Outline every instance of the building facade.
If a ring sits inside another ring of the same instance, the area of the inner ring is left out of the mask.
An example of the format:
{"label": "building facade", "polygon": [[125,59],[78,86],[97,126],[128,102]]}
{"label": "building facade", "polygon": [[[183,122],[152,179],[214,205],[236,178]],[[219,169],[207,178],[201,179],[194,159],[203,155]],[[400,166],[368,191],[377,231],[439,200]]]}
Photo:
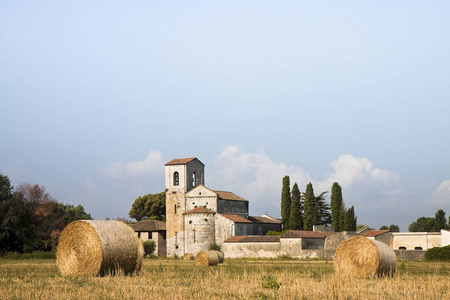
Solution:
{"label": "building facade", "polygon": [[165,164],[166,202],[166,242],[167,256],[181,256],[187,253],[195,254],[202,250],[208,250],[212,243],[222,245],[224,240],[237,235],[264,235],[270,230],[281,231],[281,222],[269,216],[253,217],[249,216],[249,202],[235,194],[231,192],[208,189],[204,184],[204,164],[196,158],[189,158],[175,159]]}

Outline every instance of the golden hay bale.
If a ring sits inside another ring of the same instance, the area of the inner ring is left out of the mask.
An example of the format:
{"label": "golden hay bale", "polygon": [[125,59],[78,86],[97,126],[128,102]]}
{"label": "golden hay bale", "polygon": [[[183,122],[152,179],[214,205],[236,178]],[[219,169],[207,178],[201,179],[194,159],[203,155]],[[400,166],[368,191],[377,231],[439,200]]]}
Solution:
{"label": "golden hay bale", "polygon": [[121,272],[128,274],[138,273],[142,265],[144,251],[142,243],[136,235],[131,227],[122,222],[116,221],[81,220],[70,223],[63,231],[60,237],[57,252],[57,266],[62,275],[104,275],[120,273]]}
{"label": "golden hay bale", "polygon": [[219,263],[219,259],[218,256],[215,252],[205,251],[201,251],[197,254],[196,259],[196,266],[214,266],[218,264]]}
{"label": "golden hay bale", "polygon": [[373,240],[360,236],[356,236],[342,242],[337,249],[334,258],[334,266],[337,274],[346,276],[351,275],[364,277],[385,276],[394,276],[397,266],[397,260],[395,252],[387,245],[381,242]]}
{"label": "golden hay bale", "polygon": [[215,250],[209,250],[207,251],[212,251],[216,253],[218,257],[219,261],[219,263],[223,263],[224,259],[224,254],[222,252]]}
{"label": "golden hay bale", "polygon": [[183,257],[184,260],[192,260],[194,259],[194,255],[190,253],[185,253]]}

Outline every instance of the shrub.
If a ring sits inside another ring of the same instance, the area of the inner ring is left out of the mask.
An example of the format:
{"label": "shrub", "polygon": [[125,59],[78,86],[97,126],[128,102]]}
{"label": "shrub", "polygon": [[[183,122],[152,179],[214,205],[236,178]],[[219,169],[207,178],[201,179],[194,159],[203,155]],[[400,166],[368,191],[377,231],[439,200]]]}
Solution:
{"label": "shrub", "polygon": [[214,242],[215,243],[210,243],[209,250],[212,250],[221,251],[221,249],[220,245],[219,245]]}
{"label": "shrub", "polygon": [[261,284],[262,287],[266,289],[279,289],[281,285],[281,283],[279,283],[275,277],[271,276],[267,276],[263,278],[265,279],[264,280]]}
{"label": "shrub", "polygon": [[156,245],[154,241],[152,240],[145,240],[143,244],[144,248],[144,252],[146,256],[152,255],[156,248]]}
{"label": "shrub", "polygon": [[424,257],[425,261],[450,261],[450,245],[442,247],[435,247],[427,250]]}

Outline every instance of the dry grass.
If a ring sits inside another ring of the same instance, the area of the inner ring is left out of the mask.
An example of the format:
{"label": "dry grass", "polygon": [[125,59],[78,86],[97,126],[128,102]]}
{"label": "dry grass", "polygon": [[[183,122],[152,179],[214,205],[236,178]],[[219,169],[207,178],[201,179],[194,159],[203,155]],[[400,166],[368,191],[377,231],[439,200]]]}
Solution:
{"label": "dry grass", "polygon": [[394,278],[339,278],[335,275],[332,262],[324,261],[252,261],[228,259],[222,264],[208,268],[195,267],[195,261],[175,260],[144,260],[144,265],[140,276],[112,276],[98,277],[84,276],[62,277],[59,273],[53,260],[32,261],[0,261],[0,299],[170,299],[383,299],[450,299],[450,263],[440,263],[406,262],[398,271]]}

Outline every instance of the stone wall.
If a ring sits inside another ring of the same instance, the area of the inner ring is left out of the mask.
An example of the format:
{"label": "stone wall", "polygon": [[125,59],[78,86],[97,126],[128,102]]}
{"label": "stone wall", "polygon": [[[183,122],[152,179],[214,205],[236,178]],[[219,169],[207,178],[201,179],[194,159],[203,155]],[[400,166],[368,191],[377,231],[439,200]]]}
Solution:
{"label": "stone wall", "polygon": [[248,216],[248,201],[227,200],[219,199],[218,201],[217,208],[217,212],[220,213],[226,213],[235,214],[243,216]]}
{"label": "stone wall", "polygon": [[211,243],[215,243],[215,214],[211,213],[206,214],[202,213],[194,214],[185,214],[185,245],[184,249],[185,253],[190,253],[196,255],[199,251],[204,250],[208,250]]}
{"label": "stone wall", "polygon": [[441,247],[441,234],[438,232],[401,232],[399,233],[392,233],[393,239],[392,248],[395,250],[399,250],[403,247],[407,249],[404,250],[426,250],[430,248],[437,247]]}
{"label": "stone wall", "polygon": [[264,243],[258,242],[260,243],[223,243],[222,250],[226,258],[239,258],[243,257],[260,258],[275,258],[282,254],[280,250],[280,242],[268,242]]}
{"label": "stone wall", "polygon": [[230,220],[219,214],[216,214],[215,225],[215,241],[218,245],[222,246],[224,241],[234,235],[233,228],[233,226],[234,222]]}
{"label": "stone wall", "polygon": [[424,257],[426,251],[422,250],[394,250],[395,254],[397,255],[397,259],[401,261],[421,261],[425,258]]}

